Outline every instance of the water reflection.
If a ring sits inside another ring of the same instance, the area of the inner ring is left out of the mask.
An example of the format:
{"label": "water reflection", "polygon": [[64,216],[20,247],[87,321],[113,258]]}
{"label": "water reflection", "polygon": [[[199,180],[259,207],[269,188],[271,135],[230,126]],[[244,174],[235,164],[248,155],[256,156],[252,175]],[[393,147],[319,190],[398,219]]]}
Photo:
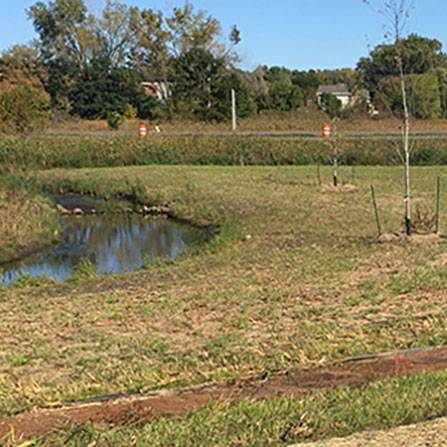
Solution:
{"label": "water reflection", "polygon": [[176,258],[192,243],[203,240],[204,236],[200,230],[165,219],[147,220],[137,215],[122,214],[120,215],[104,215],[75,217],[69,216],[62,218],[62,226],[63,234],[62,241],[56,246],[39,254],[5,266],[1,283],[5,286],[25,275],[40,276],[45,275],[55,280],[62,281],[69,279],[73,274],[75,266],[83,259],[88,259],[95,265],[97,273],[102,274],[118,273],[137,270],[160,257]]}

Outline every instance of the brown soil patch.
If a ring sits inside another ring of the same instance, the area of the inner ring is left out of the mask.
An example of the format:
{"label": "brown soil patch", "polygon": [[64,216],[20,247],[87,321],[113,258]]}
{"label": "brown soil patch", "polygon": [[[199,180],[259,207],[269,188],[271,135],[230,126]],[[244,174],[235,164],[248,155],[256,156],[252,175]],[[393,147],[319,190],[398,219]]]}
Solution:
{"label": "brown soil patch", "polygon": [[[436,420],[394,428],[390,430],[359,433],[346,438],[335,438],[330,440],[306,444],[306,447],[376,447],[380,446],[393,447],[445,447],[447,444],[447,418],[441,418]],[[302,444],[289,447],[302,447]]]}
{"label": "brown soil patch", "polygon": [[155,418],[181,416],[197,410],[211,403],[233,404],[243,399],[254,399],[258,400],[279,397],[295,397],[322,390],[332,389],[342,386],[360,386],[387,376],[412,374],[426,371],[447,370],[447,346],[433,349],[404,351],[350,359],[337,364],[305,369],[295,369],[285,372],[267,373],[222,385],[208,385],[186,390],[162,391],[141,395],[104,397],[93,401],[76,403],[66,407],[38,410],[0,419],[0,440],[13,431],[18,442],[37,436],[42,436],[68,426],[90,423],[119,425],[145,422]]}

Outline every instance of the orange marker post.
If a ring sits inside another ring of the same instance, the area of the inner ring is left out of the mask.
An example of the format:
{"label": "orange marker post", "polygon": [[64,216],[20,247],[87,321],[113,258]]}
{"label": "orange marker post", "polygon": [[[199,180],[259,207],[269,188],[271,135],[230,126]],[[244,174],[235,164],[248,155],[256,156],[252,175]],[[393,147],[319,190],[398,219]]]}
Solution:
{"label": "orange marker post", "polygon": [[139,137],[142,138],[146,137],[147,135],[147,128],[145,123],[140,123],[139,128]]}
{"label": "orange marker post", "polygon": [[323,124],[323,138],[327,139],[331,138],[331,127],[328,123],[324,123],[326,124]]}

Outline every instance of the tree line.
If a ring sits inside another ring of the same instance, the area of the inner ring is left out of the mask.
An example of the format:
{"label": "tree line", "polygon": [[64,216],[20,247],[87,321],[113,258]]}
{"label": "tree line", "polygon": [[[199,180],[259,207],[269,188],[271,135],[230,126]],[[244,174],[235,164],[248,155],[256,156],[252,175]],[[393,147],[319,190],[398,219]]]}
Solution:
{"label": "tree line", "polygon": [[[65,119],[72,116],[84,119],[107,119],[116,127],[122,118],[161,119],[181,118],[223,122],[230,117],[230,89],[237,90],[239,117],[249,117],[265,110],[292,111],[314,101],[318,86],[323,84],[346,83],[353,92],[367,89],[376,108],[385,112],[399,110],[402,100],[399,90],[395,45],[380,44],[358,62],[356,69],[299,71],[285,68],[262,66],[251,72],[238,69],[239,56],[237,50],[242,35],[235,24],[226,35],[217,19],[204,11],[195,9],[189,2],[168,12],[125,5],[118,0],[107,0],[99,17],[89,11],[84,0],[51,0],[36,2],[27,12],[36,32],[37,39],[29,46],[14,46],[0,56],[0,131],[26,132],[41,128],[50,119]],[[447,59],[438,40],[411,35],[402,44],[405,71],[408,75],[412,114],[418,118],[447,118]],[[322,104],[331,115],[347,116],[366,112],[371,105],[358,100],[353,107],[343,110],[337,99],[329,96]],[[156,81],[168,87],[170,94],[161,101],[145,94],[141,82]]]}

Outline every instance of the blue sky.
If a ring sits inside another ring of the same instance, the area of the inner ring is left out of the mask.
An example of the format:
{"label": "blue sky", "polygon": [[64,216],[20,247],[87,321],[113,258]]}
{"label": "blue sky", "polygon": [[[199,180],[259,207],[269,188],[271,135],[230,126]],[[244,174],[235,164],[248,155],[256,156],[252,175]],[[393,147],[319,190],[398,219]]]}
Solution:
{"label": "blue sky", "polygon": [[[238,49],[243,58],[242,67],[251,69],[261,64],[286,66],[294,69],[354,67],[359,58],[367,53],[369,47],[383,40],[384,31],[381,18],[373,9],[362,4],[362,0],[190,0],[195,7],[204,9],[220,20],[226,30],[236,23],[242,32],[242,43]],[[36,0],[0,0],[0,51],[15,43],[25,43],[31,40],[34,36],[32,27],[26,17],[25,9],[34,4]],[[412,13],[409,29],[420,34],[439,39],[447,49],[447,0],[415,0],[415,7]],[[183,0],[125,0],[126,3],[141,7],[151,7],[156,9],[169,10],[174,6],[183,4]],[[86,0],[87,4],[96,11],[100,10],[103,0]]]}

